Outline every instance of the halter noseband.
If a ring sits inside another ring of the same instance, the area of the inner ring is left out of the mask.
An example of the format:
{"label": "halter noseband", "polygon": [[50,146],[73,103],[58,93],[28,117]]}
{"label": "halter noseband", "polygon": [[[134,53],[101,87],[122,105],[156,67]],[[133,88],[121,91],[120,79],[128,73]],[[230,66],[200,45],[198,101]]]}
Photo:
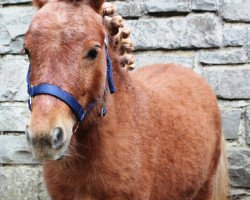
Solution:
{"label": "halter noseband", "polygon": [[[82,121],[84,120],[88,112],[97,104],[97,100],[92,103],[88,105],[86,109],[83,108],[76,98],[66,91],[55,85],[49,84],[41,84],[36,86],[32,86],[30,82],[31,65],[29,68],[27,75],[27,85],[28,89],[27,91],[30,97],[28,101],[29,109],[31,110],[32,99],[33,97],[38,95],[45,94],[53,96],[59,99],[67,104],[74,112],[79,120]],[[116,90],[114,85],[113,76],[112,62],[109,54],[107,48],[107,43],[105,39],[105,48],[107,63],[107,76],[109,88],[111,94],[115,93]]]}

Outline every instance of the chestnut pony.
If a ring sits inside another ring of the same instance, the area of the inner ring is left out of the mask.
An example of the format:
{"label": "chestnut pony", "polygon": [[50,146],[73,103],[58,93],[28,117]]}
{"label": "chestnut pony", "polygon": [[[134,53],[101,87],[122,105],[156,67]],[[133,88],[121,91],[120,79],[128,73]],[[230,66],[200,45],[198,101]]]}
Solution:
{"label": "chestnut pony", "polygon": [[[110,47],[106,55],[105,50],[105,41],[106,30],[103,25],[102,17],[99,13],[104,0],[34,0],[39,8],[25,37],[25,48],[29,55],[31,64],[30,83],[34,86],[45,84],[55,85],[70,94],[85,109],[95,101],[85,118],[80,123],[78,117],[68,104],[52,95],[41,94],[36,96],[32,99],[32,114],[27,129],[27,138],[36,159],[43,161],[44,177],[49,194],[53,200],[123,200],[127,199],[138,200],[223,200],[227,199],[228,187],[228,179],[226,163],[224,142],[221,132],[221,124],[219,111],[215,95],[202,77],[189,70],[173,64],[160,64],[149,66],[130,72],[121,67],[117,52]],[[113,77],[117,92],[112,95],[108,92],[107,58],[110,54],[113,65]],[[106,116],[102,109],[108,110]]]}

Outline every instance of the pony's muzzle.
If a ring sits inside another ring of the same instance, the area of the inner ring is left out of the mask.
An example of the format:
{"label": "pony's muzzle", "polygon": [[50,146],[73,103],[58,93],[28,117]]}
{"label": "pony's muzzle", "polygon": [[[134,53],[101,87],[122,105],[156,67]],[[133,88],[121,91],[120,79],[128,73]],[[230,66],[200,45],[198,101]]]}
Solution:
{"label": "pony's muzzle", "polygon": [[64,128],[59,127],[53,128],[51,132],[49,133],[33,133],[29,127],[27,125],[26,130],[26,138],[28,145],[34,150],[32,151],[39,152],[37,157],[35,153],[35,157],[40,160],[43,159],[55,160],[58,155],[56,155],[60,152],[64,145],[65,141],[65,133],[63,129]]}

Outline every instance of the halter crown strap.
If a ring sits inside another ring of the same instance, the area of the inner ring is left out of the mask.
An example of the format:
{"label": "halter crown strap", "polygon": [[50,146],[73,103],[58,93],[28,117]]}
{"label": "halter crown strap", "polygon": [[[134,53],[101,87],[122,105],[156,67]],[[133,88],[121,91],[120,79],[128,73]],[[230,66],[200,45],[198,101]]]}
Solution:
{"label": "halter crown strap", "polygon": [[[41,84],[36,86],[32,86],[30,82],[31,65],[29,68],[27,75],[27,79],[28,91],[27,91],[30,97],[28,101],[28,104],[31,111],[31,107],[32,101],[31,103],[31,98],[38,95],[45,94],[53,96],[59,99],[64,102],[69,106],[70,106],[80,121],[84,120],[87,114],[97,103],[97,101],[96,101],[92,103],[87,106],[86,110],[84,109],[75,97],[66,91],[55,85],[49,84]],[[112,66],[112,62],[109,54],[107,50],[107,45],[105,45],[105,49],[107,61],[107,76],[109,88],[111,94],[115,93],[115,87],[113,79]]]}
{"label": "halter crown strap", "polygon": [[115,93],[116,91],[113,79],[113,70],[112,63],[109,53],[108,54],[107,48],[105,48],[107,60],[107,76],[108,80],[109,88],[111,94]]}

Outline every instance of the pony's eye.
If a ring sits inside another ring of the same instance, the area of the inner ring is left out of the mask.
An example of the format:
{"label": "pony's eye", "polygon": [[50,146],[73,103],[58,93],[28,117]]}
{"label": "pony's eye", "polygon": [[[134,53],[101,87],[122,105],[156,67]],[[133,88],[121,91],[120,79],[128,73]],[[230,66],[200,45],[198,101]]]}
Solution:
{"label": "pony's eye", "polygon": [[30,54],[29,49],[25,47],[25,44],[23,44],[23,49],[28,56],[30,56]]}
{"label": "pony's eye", "polygon": [[29,49],[25,48],[24,49],[25,53],[29,56],[30,52],[29,54]]}
{"label": "pony's eye", "polygon": [[90,50],[87,56],[88,59],[93,60],[98,56],[98,53],[96,49],[91,49],[93,50]]}

